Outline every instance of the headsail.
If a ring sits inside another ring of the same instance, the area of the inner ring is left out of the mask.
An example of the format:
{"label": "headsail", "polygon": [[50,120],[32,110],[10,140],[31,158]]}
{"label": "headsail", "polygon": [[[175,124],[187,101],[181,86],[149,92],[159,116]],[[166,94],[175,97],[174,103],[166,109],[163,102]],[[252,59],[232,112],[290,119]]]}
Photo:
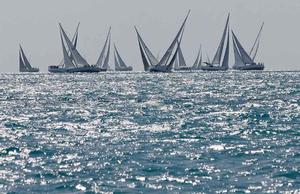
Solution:
{"label": "headsail", "polygon": [[[256,38],[256,39],[252,48],[249,55],[251,56],[253,51],[254,51],[254,53],[252,57],[253,62],[254,61],[256,57],[259,47],[260,43],[260,39],[262,31],[264,26],[264,21],[263,23]],[[255,52],[254,50],[255,48]]]}
{"label": "headsail", "polygon": [[197,55],[196,59],[192,67],[194,69],[196,69],[198,67],[200,55],[201,49],[201,45]]}
{"label": "headsail", "polygon": [[127,66],[121,57],[117,49],[115,44],[114,43],[114,48],[116,55],[117,58],[119,63],[119,66],[123,68],[127,68]]}
{"label": "headsail", "polygon": [[178,52],[178,56],[179,66],[184,67],[186,67],[186,63],[184,57],[180,46],[179,45]]}
{"label": "headsail", "polygon": [[19,71],[22,72],[25,70],[26,70],[26,68],[23,61],[21,54],[21,51],[19,51]]}
{"label": "headsail", "polygon": [[247,64],[252,64],[253,62],[253,60],[251,58],[242,46],[241,44],[233,32],[232,31],[233,38],[235,42],[239,52],[241,56],[244,63]]}
{"label": "headsail", "polygon": [[111,27],[110,27],[106,38],[105,43],[103,47],[99,57],[96,63],[96,66],[101,67],[103,66],[103,61],[105,57],[105,52],[107,47],[108,41],[110,38],[111,31]]}
{"label": "headsail", "polygon": [[138,42],[140,51],[141,54],[144,67],[144,71],[148,71],[150,67],[150,65],[147,59],[146,55],[143,50],[140,40],[138,38]]}
{"label": "headsail", "polygon": [[221,41],[219,45],[216,53],[213,59],[212,64],[220,64],[221,60],[222,52],[223,54],[223,49],[226,37],[226,34],[228,30],[228,27],[230,14],[228,14],[228,15],[225,27],[223,33]]}
{"label": "headsail", "polygon": [[86,66],[86,65],[88,66],[89,65],[85,59],[80,55],[77,49],[76,49],[71,41],[65,32],[61,25],[62,24],[59,24],[60,26],[61,31],[64,38],[71,53],[73,58],[74,58],[74,60],[76,64],[77,65],[81,65]]}
{"label": "headsail", "polygon": [[[237,46],[235,39],[233,39],[234,57],[235,55],[235,66],[244,66],[245,64],[243,61],[238,49]],[[233,32],[232,33],[233,35]]]}
{"label": "headsail", "polygon": [[135,29],[138,37],[139,44],[140,42],[141,48],[145,51],[144,55],[147,56],[148,59],[151,65],[156,65],[158,62],[157,58],[155,58],[155,57],[152,52],[151,52],[149,48],[143,40],[141,36],[136,27],[135,25]]}

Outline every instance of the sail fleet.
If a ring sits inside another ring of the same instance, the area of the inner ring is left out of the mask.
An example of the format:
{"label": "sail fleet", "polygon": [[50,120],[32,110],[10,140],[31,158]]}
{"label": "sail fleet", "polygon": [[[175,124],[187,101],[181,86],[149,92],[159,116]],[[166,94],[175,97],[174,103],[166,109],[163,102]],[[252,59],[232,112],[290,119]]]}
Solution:
{"label": "sail fleet", "polygon": [[[161,58],[155,57],[151,50],[144,40],[138,28],[134,26],[137,37],[137,41],[144,71],[149,72],[161,72],[184,71],[226,71],[230,69],[229,63],[230,41],[230,35],[231,33],[234,58],[233,70],[264,70],[264,64],[255,62],[256,57],[259,49],[261,36],[264,25],[264,22],[261,27],[250,52],[246,51],[235,33],[229,26],[230,14],[228,14],[220,42],[212,61],[208,59],[204,62],[202,56],[203,54],[201,45],[194,63],[190,66],[187,65],[181,46],[183,39],[184,31],[190,12],[189,10],[174,38],[169,46]],[[48,71],[52,73],[70,73],[83,72],[88,73],[105,72],[110,70],[109,62],[112,42],[111,41],[111,26],[109,29],[105,41],[98,58],[95,64],[89,64],[85,58],[79,53],[78,46],[79,23],[72,38],[70,39],[62,25],[63,24],[59,24],[60,35],[60,39],[62,47],[62,52],[63,58],[59,64],[49,66]],[[125,63],[115,43],[113,43],[113,55],[115,68],[113,69],[116,71],[132,71],[133,67]],[[19,72],[39,72],[39,69],[32,67],[20,44],[19,57]]]}

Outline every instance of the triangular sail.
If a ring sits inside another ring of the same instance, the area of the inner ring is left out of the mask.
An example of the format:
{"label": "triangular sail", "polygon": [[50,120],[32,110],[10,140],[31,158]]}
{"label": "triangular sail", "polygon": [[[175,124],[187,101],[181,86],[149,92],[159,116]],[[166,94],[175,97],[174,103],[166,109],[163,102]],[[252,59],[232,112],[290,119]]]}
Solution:
{"label": "triangular sail", "polygon": [[64,66],[67,67],[75,67],[75,66],[72,61],[71,57],[68,53],[65,46],[62,35],[62,32],[60,32],[61,41],[62,45],[63,53],[63,58]]}
{"label": "triangular sail", "polygon": [[176,56],[176,58],[174,62],[174,67],[175,69],[179,69],[179,63],[178,56]]}
{"label": "triangular sail", "polygon": [[225,41],[226,37],[226,35],[228,28],[229,19],[230,15],[228,15],[225,27],[223,33],[221,41],[219,45],[216,53],[213,59],[212,64],[220,64],[221,60],[221,58],[222,54]]}
{"label": "triangular sail", "polygon": [[[229,55],[229,33],[227,35],[227,42],[225,50],[225,52],[222,64],[223,67],[227,67],[228,69]],[[227,30],[229,31],[229,29]]]}
{"label": "triangular sail", "polygon": [[260,39],[262,31],[264,26],[264,21],[261,27],[254,43],[249,55],[251,56],[253,51],[254,51],[254,53],[252,57],[253,62],[254,61],[256,57],[259,47],[260,43]]}
{"label": "triangular sail", "polygon": [[200,48],[197,55],[196,59],[192,67],[194,69],[196,69],[198,67],[200,55],[201,50],[201,46]]}
{"label": "triangular sail", "polygon": [[[235,66],[244,66],[245,64],[243,61],[241,56],[238,50],[235,39],[233,39],[234,57],[235,55]],[[233,32],[232,33],[233,35]]]}
{"label": "triangular sail", "polygon": [[26,57],[24,52],[20,44],[21,57],[22,56],[24,67],[25,65],[26,69],[31,69],[32,68],[30,64],[30,63]]}
{"label": "triangular sail", "polygon": [[100,68],[104,69],[108,69],[109,63],[108,65],[109,61],[110,53],[110,48],[111,40],[109,36],[109,38],[108,47],[105,59],[104,58],[103,66]]}
{"label": "triangular sail", "polygon": [[140,51],[141,54],[144,67],[144,71],[148,71],[150,67],[150,65],[146,57],[146,55],[143,50],[140,40],[138,38],[138,42]]}
{"label": "triangular sail", "polygon": [[246,64],[252,64],[253,62],[253,60],[251,58],[242,46],[241,44],[233,32],[232,32],[234,40],[238,49],[238,51],[239,51],[243,61]]}
{"label": "triangular sail", "polygon": [[138,42],[139,41],[142,47],[145,52],[144,55],[145,53],[145,57],[146,55],[151,65],[156,65],[159,61],[158,62],[157,58],[155,58],[153,54],[150,50],[149,48],[143,40],[141,36],[136,27],[135,28],[138,38]]}
{"label": "triangular sail", "polygon": [[[162,66],[163,66],[167,65],[167,61],[168,61],[173,51],[175,46],[176,46],[176,43],[178,43],[178,39],[179,39],[181,35],[181,39],[182,38],[184,27],[190,13],[190,9],[186,17],[177,34],[175,37],[175,38],[165,53],[160,61],[157,65]],[[179,42],[178,47],[181,45],[180,44]],[[176,51],[177,53],[178,51],[179,47]]]}
{"label": "triangular sail", "polygon": [[202,52],[201,50],[200,59],[198,64],[198,68],[200,68],[202,64]]}
{"label": "triangular sail", "polygon": [[114,56],[115,66],[115,71],[118,71],[120,69],[120,65],[116,56],[116,52],[114,52]]}
{"label": "triangular sail", "polygon": [[21,55],[21,51],[19,51],[19,71],[21,72],[25,70],[26,70],[26,68],[24,64],[24,62]]}
{"label": "triangular sail", "polygon": [[179,66],[184,67],[186,67],[186,64],[182,51],[180,46],[178,49],[178,56]]}
{"label": "triangular sail", "polygon": [[58,24],[60,25],[60,28],[62,32],[62,34],[72,55],[72,57],[73,57],[76,64],[76,65],[80,65],[87,66],[89,65],[86,60],[82,57],[74,46],[70,39],[68,37],[61,25],[62,24]]}
{"label": "triangular sail", "polygon": [[109,28],[109,31],[106,38],[105,43],[103,47],[99,57],[96,63],[96,66],[100,67],[103,66],[103,61],[105,57],[105,53],[107,46],[109,38],[110,38],[111,28]]}
{"label": "triangular sail", "polygon": [[119,62],[119,66],[123,68],[127,68],[127,66],[121,57],[116,47],[116,45],[114,45],[115,52],[118,60]]}

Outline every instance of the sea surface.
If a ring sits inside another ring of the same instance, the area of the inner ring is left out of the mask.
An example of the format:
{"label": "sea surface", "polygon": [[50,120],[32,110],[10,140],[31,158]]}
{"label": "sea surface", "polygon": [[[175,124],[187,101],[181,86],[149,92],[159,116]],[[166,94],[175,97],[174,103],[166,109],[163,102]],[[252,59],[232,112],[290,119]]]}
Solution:
{"label": "sea surface", "polygon": [[0,193],[159,193],[287,193],[300,192],[300,72],[238,72],[214,73],[197,72],[191,73],[152,74],[144,73],[72,74],[0,74]]}

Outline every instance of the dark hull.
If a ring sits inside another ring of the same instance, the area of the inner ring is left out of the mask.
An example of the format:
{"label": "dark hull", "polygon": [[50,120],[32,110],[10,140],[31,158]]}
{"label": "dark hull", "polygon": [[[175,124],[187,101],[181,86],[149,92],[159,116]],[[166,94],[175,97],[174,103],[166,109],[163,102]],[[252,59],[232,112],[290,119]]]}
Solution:
{"label": "dark hull", "polygon": [[132,71],[134,69],[132,67],[129,67],[125,68],[115,68],[115,71]]}
{"label": "dark hull", "polygon": [[201,70],[206,71],[227,71],[228,69],[228,67],[216,66],[201,66]]}
{"label": "dark hull", "polygon": [[37,68],[30,68],[32,69],[20,70],[20,72],[39,72],[39,69]]}
{"label": "dark hull", "polygon": [[48,70],[49,72],[54,73],[94,73],[107,71],[106,69],[102,69],[98,67],[79,67],[71,68],[55,67],[49,67]]}
{"label": "dark hull", "polygon": [[239,70],[252,71],[258,70],[260,71],[264,70],[265,66],[264,68],[264,65],[247,65],[243,66],[233,66],[234,71],[235,70]]}
{"label": "dark hull", "polygon": [[174,69],[176,71],[189,71],[194,70],[190,67],[182,67]]}
{"label": "dark hull", "polygon": [[156,73],[160,72],[165,73],[172,72],[172,69],[170,67],[164,66],[151,66],[149,69],[150,72],[156,72]]}

